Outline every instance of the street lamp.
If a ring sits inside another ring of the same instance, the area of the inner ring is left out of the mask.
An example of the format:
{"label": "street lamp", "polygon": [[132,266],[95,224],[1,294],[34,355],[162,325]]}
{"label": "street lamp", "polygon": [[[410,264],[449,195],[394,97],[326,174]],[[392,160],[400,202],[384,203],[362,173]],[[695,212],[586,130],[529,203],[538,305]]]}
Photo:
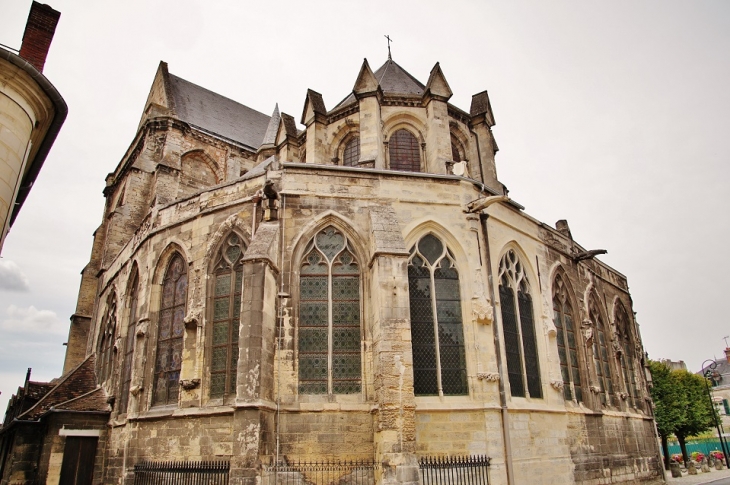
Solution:
{"label": "street lamp", "polygon": [[[730,467],[730,459],[726,442],[720,430],[720,427],[708,383],[708,380],[712,378],[713,373],[718,365],[715,360],[707,359],[702,365],[702,373],[704,377],[705,385],[711,408],[714,423],[718,433],[718,435],[725,459],[725,463]],[[709,365],[705,365],[709,362]]]}

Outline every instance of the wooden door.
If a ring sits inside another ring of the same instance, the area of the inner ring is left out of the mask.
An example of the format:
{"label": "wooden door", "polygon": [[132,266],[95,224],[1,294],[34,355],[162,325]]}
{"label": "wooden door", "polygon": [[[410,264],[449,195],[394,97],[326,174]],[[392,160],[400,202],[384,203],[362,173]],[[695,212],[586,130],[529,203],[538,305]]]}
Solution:
{"label": "wooden door", "polygon": [[64,451],[59,485],[92,485],[94,465],[98,441],[98,437],[83,437],[67,436]]}

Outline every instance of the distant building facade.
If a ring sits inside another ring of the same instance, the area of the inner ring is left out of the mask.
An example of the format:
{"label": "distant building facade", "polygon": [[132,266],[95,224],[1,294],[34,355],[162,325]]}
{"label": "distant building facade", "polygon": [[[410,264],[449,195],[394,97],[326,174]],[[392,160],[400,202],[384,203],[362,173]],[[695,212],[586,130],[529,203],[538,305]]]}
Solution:
{"label": "distant building facade", "polygon": [[7,234],[30,190],[67,115],[67,106],[59,93],[42,73],[47,54],[60,14],[49,6],[33,2],[26,27],[22,45],[18,55],[0,46],[0,252]]}
{"label": "distant building facade", "polygon": [[[230,484],[275,483],[277,466],[311,460],[341,463],[353,460],[376,463],[368,480],[379,484],[418,483],[423,458],[488,455],[490,484],[663,483],[663,474],[644,369],[644,354],[626,279],[575,242],[565,220],[551,227],[528,216],[496,178],[494,117],[486,91],[474,95],[468,112],[449,103],[452,92],[438,63],[424,85],[391,59],[374,72],[365,60],[350,95],[330,110],[318,92],[307,91],[299,130],[293,117],[276,109],[268,116],[170,74],[165,63],[159,65],[135,139],[105,183],[106,208],[82,280],[76,312],[72,317],[64,373],[80,379],[91,365],[106,401],[89,394],[86,411],[108,412],[106,426],[75,426],[98,431],[96,453],[87,456],[86,468],[95,470],[92,483],[133,484],[139,464],[165,460],[226,462]],[[66,454],[59,443],[42,479],[55,484]],[[305,470],[298,470],[301,480],[312,480]]]}

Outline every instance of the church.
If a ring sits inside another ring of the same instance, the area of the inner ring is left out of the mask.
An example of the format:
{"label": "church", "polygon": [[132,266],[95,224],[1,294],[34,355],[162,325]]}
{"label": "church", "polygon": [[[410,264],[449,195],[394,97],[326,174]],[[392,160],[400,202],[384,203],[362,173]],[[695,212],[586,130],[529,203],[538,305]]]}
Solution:
{"label": "church", "polygon": [[[300,121],[276,108],[266,115],[172,74],[164,61],[158,66],[135,138],[106,180],[104,212],[81,283],[76,311],[71,319],[63,377],[49,383],[26,382],[25,388],[43,389],[30,401],[14,398],[10,433],[42,429],[24,440],[23,454],[0,433],[0,482],[126,484],[183,483],[183,477],[204,474],[210,482],[251,485],[352,483],[384,485],[430,483],[434,462],[449,472],[447,484],[664,484],[641,341],[626,277],[596,258],[606,251],[586,249],[574,240],[565,219],[552,226],[530,217],[497,178],[494,116],[487,91],[474,94],[468,110],[448,103],[453,93],[438,62],[423,83],[390,58],[374,71],[365,59],[348,97],[328,108],[320,92],[306,91]],[[460,466],[467,463],[481,474],[475,482]],[[326,468],[329,478],[321,480],[315,472]]]}

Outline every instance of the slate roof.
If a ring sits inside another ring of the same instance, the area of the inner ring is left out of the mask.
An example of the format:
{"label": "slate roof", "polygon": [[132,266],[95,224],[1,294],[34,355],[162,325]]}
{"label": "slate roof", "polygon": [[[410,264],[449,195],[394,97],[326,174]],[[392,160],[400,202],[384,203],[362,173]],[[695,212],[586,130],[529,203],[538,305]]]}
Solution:
{"label": "slate roof", "polygon": [[[413,96],[422,96],[426,86],[418,80],[390,58],[378,69],[373,73],[382,90],[384,95]],[[356,102],[355,94],[351,93],[332,110],[339,108]]]}
{"label": "slate roof", "polygon": [[170,84],[175,113],[180,120],[212,133],[245,145],[253,149],[257,149],[262,145],[269,123],[270,117],[253,109],[169,73]]}

